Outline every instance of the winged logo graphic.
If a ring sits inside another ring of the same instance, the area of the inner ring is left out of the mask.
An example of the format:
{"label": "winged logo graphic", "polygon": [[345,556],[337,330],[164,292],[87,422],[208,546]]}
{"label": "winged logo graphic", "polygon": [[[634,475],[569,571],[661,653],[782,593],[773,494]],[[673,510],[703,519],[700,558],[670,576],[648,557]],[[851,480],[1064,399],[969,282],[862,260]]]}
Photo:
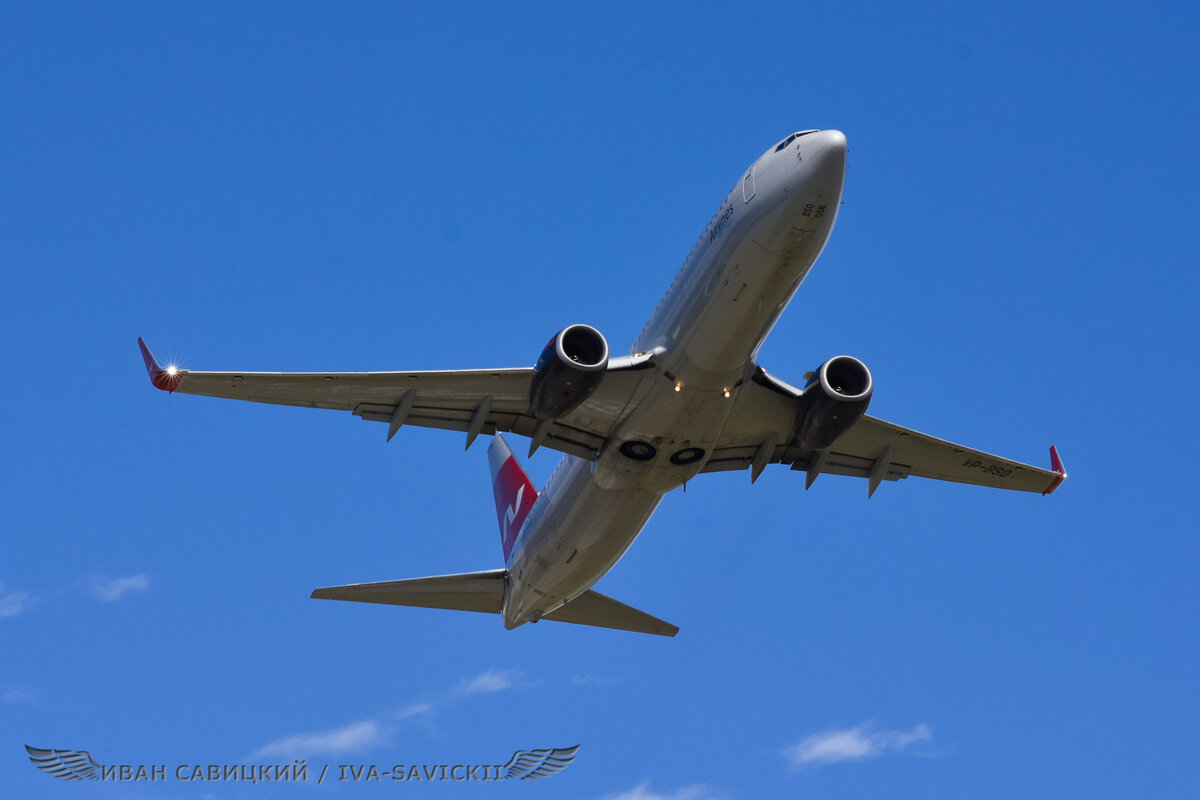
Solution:
{"label": "winged logo graphic", "polygon": [[557,773],[573,762],[580,745],[567,748],[542,749],[517,751],[506,765],[504,779],[540,779]]}
{"label": "winged logo graphic", "polygon": [[93,759],[88,751],[40,749],[25,745],[32,763],[48,774],[64,780],[101,780],[100,767]]}

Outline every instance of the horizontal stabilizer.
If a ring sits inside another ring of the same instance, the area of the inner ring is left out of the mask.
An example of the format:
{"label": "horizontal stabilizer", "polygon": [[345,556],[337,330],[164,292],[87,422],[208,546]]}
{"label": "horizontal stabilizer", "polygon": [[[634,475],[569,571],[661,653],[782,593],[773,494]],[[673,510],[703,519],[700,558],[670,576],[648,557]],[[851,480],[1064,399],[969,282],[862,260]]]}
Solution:
{"label": "horizontal stabilizer", "polygon": [[[320,588],[311,592],[313,598],[502,614],[506,569],[484,571],[413,579]],[[679,630],[675,626],[589,589],[571,602],[546,615],[542,619],[667,636],[674,636]]]}
{"label": "horizontal stabilizer", "polygon": [[327,599],[490,613],[500,613],[503,601],[506,571],[502,569],[413,579],[320,588],[313,591],[311,597],[317,599]]}
{"label": "horizontal stabilizer", "polygon": [[674,637],[678,631],[678,627],[593,590],[588,590],[563,606],[545,615],[543,619]]}

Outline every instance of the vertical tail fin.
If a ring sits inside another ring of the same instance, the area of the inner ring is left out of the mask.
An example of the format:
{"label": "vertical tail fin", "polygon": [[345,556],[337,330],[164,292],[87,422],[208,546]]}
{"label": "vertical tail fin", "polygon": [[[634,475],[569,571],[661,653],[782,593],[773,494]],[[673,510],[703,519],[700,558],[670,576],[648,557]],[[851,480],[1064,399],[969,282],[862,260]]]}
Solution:
{"label": "vertical tail fin", "polygon": [[497,432],[488,451],[494,495],[501,534],[501,540],[505,564],[509,562],[515,542],[523,524],[538,495],[534,486],[515,458],[502,436]]}

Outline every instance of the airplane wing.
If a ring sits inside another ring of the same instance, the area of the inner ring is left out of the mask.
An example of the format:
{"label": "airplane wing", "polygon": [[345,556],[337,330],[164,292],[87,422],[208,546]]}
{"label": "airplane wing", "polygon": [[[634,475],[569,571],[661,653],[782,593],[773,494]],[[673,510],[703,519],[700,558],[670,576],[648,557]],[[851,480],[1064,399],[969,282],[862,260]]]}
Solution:
{"label": "airplane wing", "polygon": [[202,372],[161,366],[140,337],[138,342],[153,385],[164,391],[265,403],[347,411],[365,420],[388,423],[388,441],[403,424],[467,432],[467,447],[479,435],[504,431],[539,439],[537,444],[594,461],[637,386],[637,370],[649,364],[646,360],[614,359],[596,391],[576,409],[539,431],[540,420],[528,414],[533,368],[481,370],[335,373]]}
{"label": "airplane wing", "polygon": [[760,371],[753,381],[744,384],[721,439],[703,471],[751,469],[755,479],[767,463],[782,463],[807,473],[806,489],[822,473],[868,478],[868,494],[872,494],[882,480],[896,481],[912,476],[1044,494],[1052,493],[1067,476],[1056,449],[1052,447],[1050,471],[949,442],[868,415],[864,416],[826,451],[809,452],[792,443],[799,390]]}

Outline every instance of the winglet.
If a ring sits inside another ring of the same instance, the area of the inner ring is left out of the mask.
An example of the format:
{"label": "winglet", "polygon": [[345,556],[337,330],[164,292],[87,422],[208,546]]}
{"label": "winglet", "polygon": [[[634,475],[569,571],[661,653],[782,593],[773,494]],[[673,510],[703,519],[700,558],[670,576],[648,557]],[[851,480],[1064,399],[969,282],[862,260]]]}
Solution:
{"label": "winglet", "polygon": [[1051,463],[1051,469],[1059,475],[1042,494],[1047,495],[1053,493],[1063,481],[1067,478],[1067,474],[1064,469],[1061,459],[1055,445],[1050,447]]}
{"label": "winglet", "polygon": [[152,354],[143,339],[139,337],[138,342],[151,382],[158,389],[172,393],[178,386],[182,380],[182,374],[175,366],[161,367]]}

